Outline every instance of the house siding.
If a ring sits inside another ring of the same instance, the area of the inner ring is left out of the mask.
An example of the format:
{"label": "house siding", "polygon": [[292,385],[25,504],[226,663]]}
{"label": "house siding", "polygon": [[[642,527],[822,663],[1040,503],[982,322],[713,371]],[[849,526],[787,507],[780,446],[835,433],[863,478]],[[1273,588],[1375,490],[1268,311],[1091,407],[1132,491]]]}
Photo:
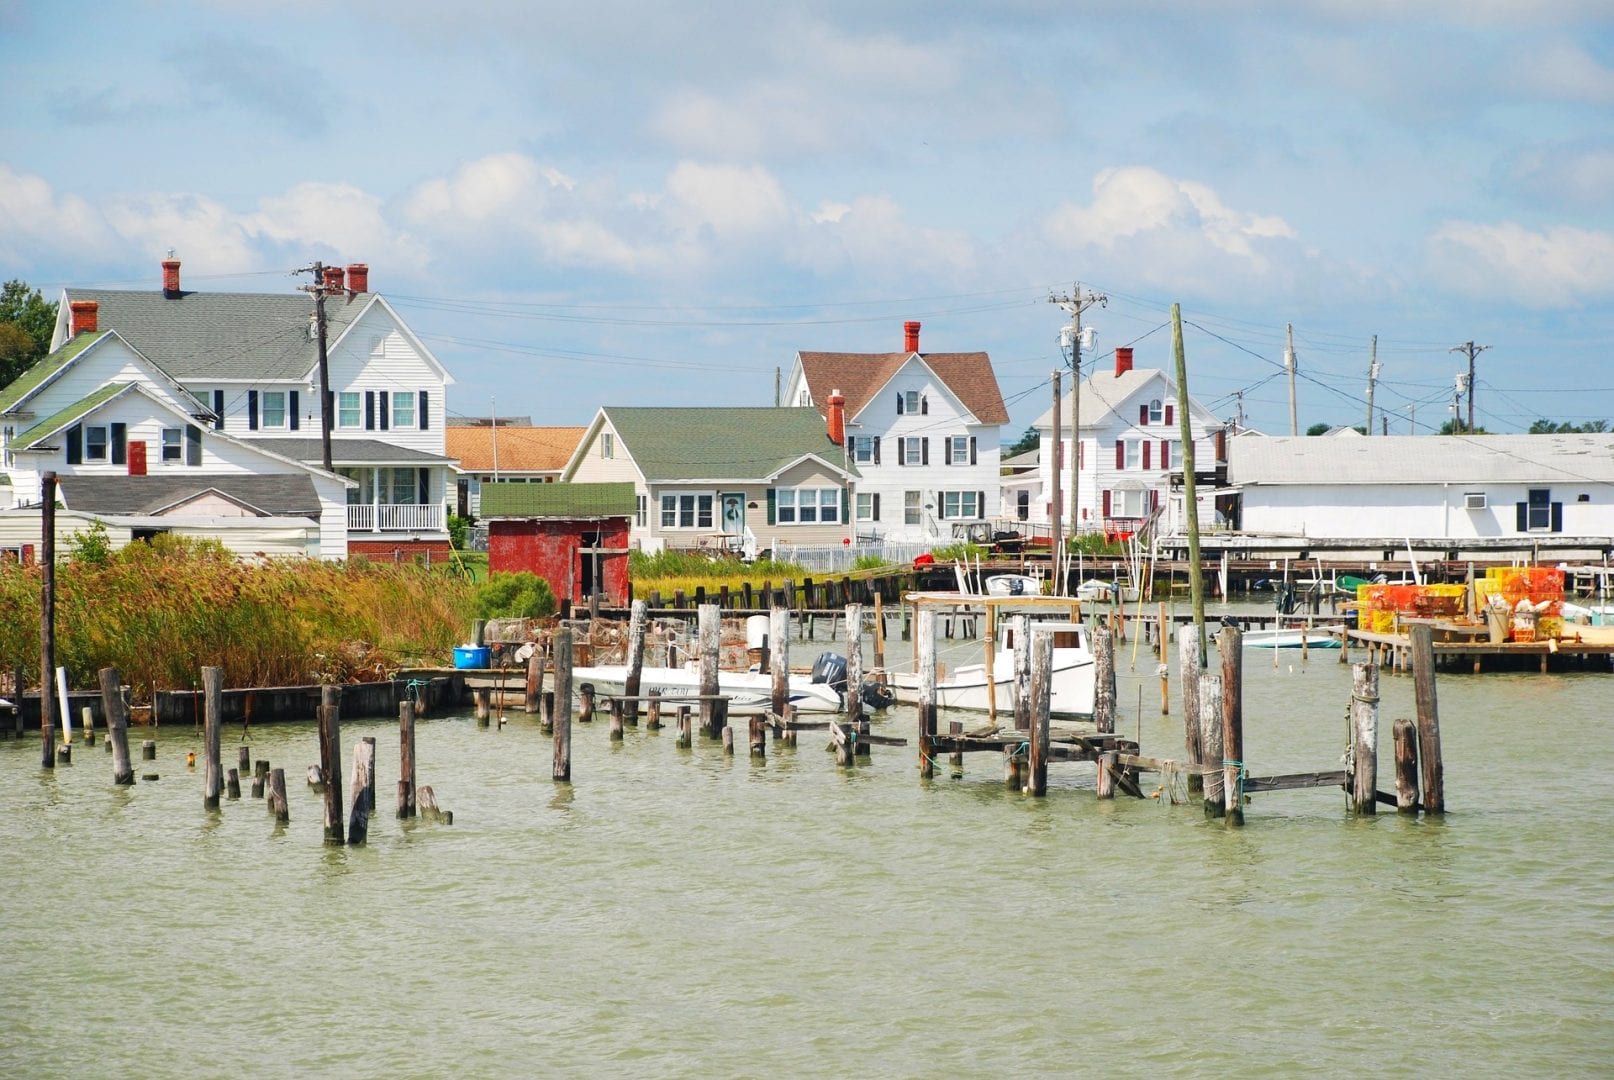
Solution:
{"label": "house siding", "polygon": [[[1614,483],[1466,483],[1455,481],[1444,484],[1246,486],[1241,495],[1241,530],[1335,539],[1444,538],[1455,540],[1528,536],[1517,529],[1516,504],[1526,501],[1531,488],[1550,490],[1552,502],[1562,504],[1562,536],[1614,536]],[[1488,505],[1482,510],[1466,510],[1463,497],[1470,492],[1484,493]]]}
{"label": "house siding", "polygon": [[[589,594],[584,577],[582,550],[585,534],[601,533],[599,547],[626,548],[629,542],[629,518],[612,518],[603,520],[540,520],[496,519],[489,522],[489,572],[510,572],[529,571],[547,580],[557,599],[570,599],[574,604],[583,602]],[[629,577],[627,556],[605,556],[600,572],[602,601],[613,606],[626,605]]]}

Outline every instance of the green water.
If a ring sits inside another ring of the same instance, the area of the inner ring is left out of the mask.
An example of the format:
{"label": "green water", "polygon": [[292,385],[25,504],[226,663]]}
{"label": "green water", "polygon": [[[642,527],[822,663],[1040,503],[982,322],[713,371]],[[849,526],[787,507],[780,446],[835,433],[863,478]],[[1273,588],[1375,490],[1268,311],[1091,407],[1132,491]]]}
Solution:
{"label": "green water", "polygon": [[[1440,677],[1448,814],[1443,822],[1347,818],[1339,790],[1256,795],[1242,830],[1204,821],[1198,806],[1092,797],[1092,766],[1055,764],[1044,800],[1004,791],[998,758],[972,754],[963,778],[918,779],[914,747],[875,747],[871,763],[839,771],[815,734],[757,764],[705,742],[679,751],[670,730],[609,744],[604,722],[574,730],[574,784],[549,780],[550,741],[519,713],[501,731],[459,715],[421,722],[418,775],[456,815],[454,826],[395,821],[396,730],[390,723],[344,723],[344,759],[362,734],[379,739],[381,809],[364,849],[323,847],[319,800],[302,781],[318,750],[312,724],[253,730],[252,752],[288,770],[292,822],[279,828],[250,796],[205,813],[199,773],[183,763],[201,741],[189,728],[160,730],[159,781],[114,790],[109,754],[77,745],[71,767],[40,771],[36,740],[0,742],[0,871],[5,895],[0,967],[7,999],[0,1076],[637,1076],[1356,1075],[1581,1076],[1614,1074],[1614,755],[1606,715],[1613,675]],[[1255,774],[1339,768],[1350,670],[1323,653],[1306,662],[1246,654],[1246,756]],[[1156,755],[1180,754],[1180,718],[1160,716],[1152,660],[1121,678],[1122,727]],[[1380,733],[1413,709],[1410,679],[1385,676]],[[897,712],[880,727],[911,738],[913,714]],[[1379,786],[1394,787],[1386,751]]]}

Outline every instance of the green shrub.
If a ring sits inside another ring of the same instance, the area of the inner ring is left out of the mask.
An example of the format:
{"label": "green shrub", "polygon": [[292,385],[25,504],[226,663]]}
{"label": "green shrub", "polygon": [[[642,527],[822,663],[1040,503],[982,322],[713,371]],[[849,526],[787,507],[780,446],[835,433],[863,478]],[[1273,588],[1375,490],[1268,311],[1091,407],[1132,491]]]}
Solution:
{"label": "green shrub", "polygon": [[477,616],[484,619],[501,618],[542,618],[554,614],[558,604],[547,580],[527,571],[514,572],[495,572],[477,587],[476,598]]}
{"label": "green shrub", "polygon": [[879,569],[893,564],[878,554],[866,553],[858,556],[853,565],[853,571],[872,570]]}
{"label": "green shrub", "polygon": [[931,555],[939,562],[984,559],[989,553],[988,549],[982,545],[965,542],[961,542],[932,550]]}
{"label": "green shrub", "polygon": [[68,556],[71,561],[89,566],[106,566],[112,555],[112,549],[105,524],[98,519],[93,521],[86,530],[73,532],[68,538]]}
{"label": "green shrub", "polygon": [[447,519],[447,529],[450,534],[451,545],[454,549],[461,550],[466,549],[470,525],[469,519],[451,513]]}

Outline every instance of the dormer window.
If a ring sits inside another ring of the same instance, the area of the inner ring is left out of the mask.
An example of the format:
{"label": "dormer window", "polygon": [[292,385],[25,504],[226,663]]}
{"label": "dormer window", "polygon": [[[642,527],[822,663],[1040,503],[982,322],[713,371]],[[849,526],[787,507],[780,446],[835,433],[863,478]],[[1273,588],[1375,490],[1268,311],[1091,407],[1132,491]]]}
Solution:
{"label": "dormer window", "polygon": [[921,391],[913,390],[899,392],[897,404],[897,411],[898,415],[907,414],[923,414],[928,413],[928,403]]}
{"label": "dormer window", "polygon": [[798,405],[804,407],[810,406],[812,404],[809,391],[805,388],[799,390],[798,401]]}
{"label": "dormer window", "polygon": [[1151,424],[1158,424],[1163,422],[1163,407],[1160,399],[1153,399],[1149,402],[1148,409],[1148,422]]}

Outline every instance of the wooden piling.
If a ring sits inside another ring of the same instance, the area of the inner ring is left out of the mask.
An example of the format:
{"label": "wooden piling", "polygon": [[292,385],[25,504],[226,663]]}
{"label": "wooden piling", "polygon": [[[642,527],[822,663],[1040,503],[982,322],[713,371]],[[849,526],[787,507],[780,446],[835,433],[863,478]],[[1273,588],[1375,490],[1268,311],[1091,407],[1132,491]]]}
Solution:
{"label": "wooden piling", "polygon": [[1394,721],[1393,728],[1394,759],[1397,784],[1397,813],[1417,815],[1419,808],[1419,788],[1417,728],[1411,719],[1399,718]]}
{"label": "wooden piling", "polygon": [[702,729],[712,737],[718,737],[721,729],[714,719],[716,715],[716,696],[719,691],[719,668],[721,645],[721,612],[715,605],[700,605],[697,610],[699,653],[699,691]]}
{"label": "wooden piling", "polygon": [[400,778],[398,782],[398,794],[397,817],[401,819],[416,817],[415,720],[414,704],[406,700],[399,703],[400,754]]}
{"label": "wooden piling", "polygon": [[651,689],[647,695],[646,730],[658,730],[662,727],[660,718],[661,710],[661,693],[659,689]]}
{"label": "wooden piling", "polygon": [[533,649],[528,658],[524,691],[524,712],[529,715],[536,714],[540,711],[545,665],[545,653],[542,645],[535,643]]}
{"label": "wooden piling", "polygon": [[583,683],[578,691],[579,704],[577,719],[581,723],[591,723],[594,717],[595,703],[595,687],[590,683]]}
{"label": "wooden piling", "polygon": [[917,622],[918,678],[918,749],[921,778],[931,778],[934,774],[934,741],[937,731],[935,612],[928,607],[918,611]]}
{"label": "wooden piling", "polygon": [[1014,727],[1017,732],[1029,732],[1032,728],[1032,703],[1031,646],[1030,621],[1027,616],[1015,616],[1013,620],[1013,675],[1014,697]]}
{"label": "wooden piling", "polygon": [[80,712],[83,739],[86,745],[93,746],[95,741],[95,731],[93,719],[93,709],[89,706],[82,706]]}
{"label": "wooden piling", "polygon": [[555,694],[553,690],[543,692],[541,696],[540,729],[541,733],[551,733],[553,729],[555,706]]}
{"label": "wooden piling", "polygon": [[222,722],[222,668],[214,666],[204,666],[201,671],[204,697],[204,809],[215,809],[219,807],[223,778],[220,743]]}
{"label": "wooden piling", "polygon": [[155,740],[144,740],[142,743],[142,754],[143,760],[156,760],[157,754],[157,744]]}
{"label": "wooden piling", "polygon": [[[41,477],[41,542],[39,563],[41,570],[41,680],[40,684],[41,766],[47,770],[55,767],[55,727],[54,704],[51,691],[54,677],[55,659],[55,514],[57,479],[55,471],[45,471]],[[20,712],[22,688],[19,683],[17,704]]]}
{"label": "wooden piling", "polygon": [[324,840],[327,844],[342,845],[344,841],[344,832],[340,750],[340,687],[327,684],[321,686],[321,704],[319,708],[319,727],[321,760],[320,767],[323,783]]}
{"label": "wooden piling", "polygon": [[[267,775],[266,772],[253,773],[250,791],[251,798],[264,798]],[[260,764],[267,764],[261,761]]]}
{"label": "wooden piling", "polygon": [[770,661],[772,699],[771,703],[773,715],[784,716],[789,700],[788,684],[789,664],[789,610],[782,607],[776,606],[770,609],[769,638],[768,642]]}
{"label": "wooden piling", "polygon": [[874,610],[874,623],[873,634],[874,664],[876,668],[884,669],[885,663],[885,618],[883,610],[882,592],[875,589],[873,598]]}
{"label": "wooden piling", "polygon": [[611,698],[608,705],[609,719],[609,741],[621,741],[624,737],[624,701],[620,698]]}
{"label": "wooden piling", "polygon": [[725,756],[732,756],[734,752],[734,747],[733,728],[725,724],[722,728],[720,734],[723,752]]}
{"label": "wooden piling", "polygon": [[1170,715],[1169,690],[1169,655],[1170,625],[1168,621],[1166,605],[1161,602],[1158,606],[1156,626],[1156,641],[1158,657],[1158,672],[1160,683],[1161,715]]}
{"label": "wooden piling", "polygon": [[749,717],[749,748],[751,757],[760,760],[766,757],[766,731],[763,717],[754,714]]}
{"label": "wooden piling", "polygon": [[1222,731],[1221,750],[1223,769],[1223,791],[1227,822],[1232,825],[1242,825],[1244,821],[1242,800],[1244,768],[1242,744],[1242,631],[1235,627],[1226,627],[1217,635],[1222,664]]}
{"label": "wooden piling", "polygon": [[[1200,763],[1203,759],[1200,720],[1199,692],[1203,666],[1198,633],[1186,632],[1178,635],[1179,681],[1183,707],[1186,760],[1191,764]],[[1203,778],[1198,772],[1190,772],[1187,778],[1187,792],[1191,796],[1203,793]]]}
{"label": "wooden piling", "polygon": [[1028,735],[1028,778],[1027,789],[1032,796],[1042,796],[1046,794],[1050,728],[1053,639],[1051,633],[1044,631],[1035,631],[1031,634],[1030,655],[1031,677],[1031,729]]}
{"label": "wooden piling", "polygon": [[862,606],[854,603],[845,606],[845,625],[847,668],[847,682],[845,712],[850,724],[856,725],[863,717],[862,620]]}
{"label": "wooden piling", "polygon": [[1410,631],[1411,653],[1415,686],[1416,710],[1421,770],[1422,807],[1426,814],[1444,814],[1443,771],[1433,656],[1432,628],[1426,624],[1412,626]]}
{"label": "wooden piling", "polygon": [[373,770],[375,739],[366,737],[355,743],[350,787],[354,796],[349,820],[347,841],[350,846],[360,846],[366,844],[368,824],[374,804]]}
{"label": "wooden piling", "polygon": [[[99,680],[102,697],[103,713],[106,719],[108,738],[114,757],[114,784],[121,786],[133,785],[134,777],[127,735],[127,713],[122,696],[120,678],[117,668],[107,667],[99,670]],[[19,701],[21,688],[19,684]]]}
{"label": "wooden piling", "polygon": [[646,604],[641,600],[634,600],[630,606],[629,633],[627,651],[627,670],[624,687],[624,695],[630,699],[626,704],[632,721],[636,723],[639,710],[638,698],[641,690],[642,672],[648,613]]}
{"label": "wooden piling", "polygon": [[233,767],[227,770],[225,787],[227,797],[233,801],[241,797],[240,774],[238,768]]}
{"label": "wooden piling", "polygon": [[1101,800],[1113,800],[1115,796],[1116,776],[1118,765],[1118,754],[1114,751],[1105,751],[1098,755],[1095,790],[1096,797]]}
{"label": "wooden piling", "polygon": [[676,715],[676,746],[685,748],[692,747],[692,711],[688,705],[678,707]]}
{"label": "wooden piling", "polygon": [[1021,759],[1017,745],[1011,744],[1004,747],[1002,752],[1003,756],[1004,781],[1006,789],[1019,792],[1022,788],[1021,769]]}
{"label": "wooden piling", "polygon": [[1203,803],[1205,815],[1212,818],[1222,818],[1226,811],[1224,796],[1224,773],[1220,767],[1223,756],[1222,674],[1207,671],[1201,674],[1199,685],[1200,759],[1196,763],[1206,767],[1203,777]]}
{"label": "wooden piling", "polygon": [[[949,756],[949,762],[951,774],[955,779],[961,778],[963,774],[964,760],[964,752],[955,749]],[[963,734],[963,724],[959,721],[949,721],[949,735],[957,741]],[[1025,699],[1029,706],[1029,688]]]}
{"label": "wooden piling", "polygon": [[284,768],[273,768],[269,775],[269,796],[268,800],[269,808],[275,815],[278,822],[289,822],[289,809],[286,794]]}
{"label": "wooden piling", "polygon": [[491,714],[491,688],[485,687],[475,687],[473,691],[474,714],[479,726],[488,726]]}
{"label": "wooden piling", "polygon": [[552,779],[557,782],[571,782],[571,686],[573,646],[571,629],[563,626],[555,632],[553,643],[553,659],[555,671],[555,689],[554,693]]}
{"label": "wooden piling", "polygon": [[1350,779],[1348,808],[1353,814],[1370,815],[1376,814],[1377,741],[1379,692],[1377,667],[1366,663],[1354,664],[1350,711],[1350,751],[1348,772]]}
{"label": "wooden piling", "polygon": [[1115,637],[1109,628],[1100,625],[1093,631],[1092,638],[1095,672],[1094,720],[1097,732],[1103,734],[1113,733],[1115,729],[1116,704]]}

